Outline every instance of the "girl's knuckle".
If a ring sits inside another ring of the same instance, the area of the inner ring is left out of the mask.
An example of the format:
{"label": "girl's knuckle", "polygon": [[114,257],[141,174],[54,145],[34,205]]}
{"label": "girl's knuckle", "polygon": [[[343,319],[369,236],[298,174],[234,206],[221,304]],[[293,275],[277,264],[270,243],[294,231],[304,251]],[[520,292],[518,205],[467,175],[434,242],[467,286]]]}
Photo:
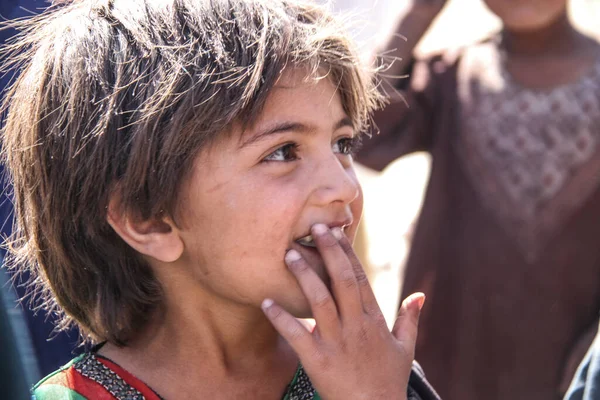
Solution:
{"label": "girl's knuckle", "polygon": [[308,264],[304,261],[301,259],[293,261],[289,264],[289,268],[297,274],[302,274],[306,272],[309,268]]}
{"label": "girl's knuckle", "polygon": [[340,273],[339,280],[339,284],[344,287],[347,288],[352,288],[356,287],[357,283],[356,278],[354,274],[351,270],[345,270]]}
{"label": "girl's knuckle", "polygon": [[372,318],[375,325],[376,326],[380,328],[383,327],[385,327],[387,331],[387,323],[383,314],[379,311],[372,314],[371,317]]}
{"label": "girl's knuckle", "polygon": [[359,272],[357,273],[356,274],[356,278],[357,284],[361,287],[369,287],[370,285],[368,278],[364,272]]}
{"label": "girl's knuckle", "polygon": [[367,326],[361,325],[358,329],[356,333],[357,341],[359,345],[364,344],[370,342],[370,331]]}
{"label": "girl's knuckle", "polygon": [[327,290],[316,290],[314,293],[314,299],[313,297],[314,306],[320,308],[329,308],[332,304],[333,299],[332,298],[330,294]]}
{"label": "girl's knuckle", "polygon": [[318,368],[322,371],[325,371],[331,368],[332,364],[332,362],[331,357],[320,350],[318,350],[313,353],[313,361]]}
{"label": "girl's knuckle", "polygon": [[293,325],[288,327],[287,332],[288,330],[289,337],[290,339],[295,340],[299,339],[304,336],[304,331],[303,333],[302,328],[297,325]]}
{"label": "girl's knuckle", "polygon": [[283,314],[283,310],[277,307],[271,307],[268,311],[268,315],[274,320],[279,320],[282,318]]}
{"label": "girl's knuckle", "polygon": [[323,235],[321,238],[321,245],[326,248],[333,248],[339,246],[338,242],[333,235],[329,234],[327,235]]}

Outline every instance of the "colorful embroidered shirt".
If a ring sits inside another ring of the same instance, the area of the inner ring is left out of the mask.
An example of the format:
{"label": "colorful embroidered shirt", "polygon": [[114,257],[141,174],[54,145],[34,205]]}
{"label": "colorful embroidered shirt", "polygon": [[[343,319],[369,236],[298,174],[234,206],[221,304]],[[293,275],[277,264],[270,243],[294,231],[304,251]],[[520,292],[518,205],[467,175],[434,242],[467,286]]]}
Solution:
{"label": "colorful embroidered shirt", "polygon": [[[41,381],[33,389],[32,400],[165,400],[148,386],[130,373],[111,361],[94,353],[85,353],[58,370]],[[300,365],[282,397],[282,400],[321,400],[304,369]],[[441,400],[427,381],[421,368],[418,363],[414,362],[407,390],[407,400]]]}
{"label": "colorful embroidered shirt", "polygon": [[[44,379],[33,388],[33,400],[163,400],[160,396],[144,383],[112,361],[92,353],[86,353],[76,358],[66,365]],[[320,400],[303,368],[299,366],[292,381],[283,395],[282,400]]]}

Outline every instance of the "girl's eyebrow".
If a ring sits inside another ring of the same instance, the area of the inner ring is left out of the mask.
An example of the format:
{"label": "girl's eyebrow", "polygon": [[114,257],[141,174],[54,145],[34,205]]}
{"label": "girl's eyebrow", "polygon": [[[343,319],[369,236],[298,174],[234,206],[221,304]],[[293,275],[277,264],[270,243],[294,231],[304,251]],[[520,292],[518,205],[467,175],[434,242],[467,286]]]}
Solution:
{"label": "girl's eyebrow", "polygon": [[[313,133],[317,130],[313,127],[299,122],[285,121],[283,122],[279,122],[251,136],[240,145],[240,149],[265,139],[269,136],[288,132],[292,131],[302,133],[306,133],[308,134]],[[335,131],[344,127],[349,127],[354,129],[354,125],[349,117],[345,116],[336,123],[333,129]]]}

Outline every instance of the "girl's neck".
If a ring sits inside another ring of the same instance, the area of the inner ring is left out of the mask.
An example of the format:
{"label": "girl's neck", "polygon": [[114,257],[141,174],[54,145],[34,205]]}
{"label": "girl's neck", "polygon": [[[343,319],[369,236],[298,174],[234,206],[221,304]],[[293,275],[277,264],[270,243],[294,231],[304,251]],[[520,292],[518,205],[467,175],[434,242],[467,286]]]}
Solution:
{"label": "girl's neck", "polygon": [[151,323],[138,338],[123,349],[108,345],[101,349],[100,354],[104,355],[131,372],[166,398],[185,398],[184,392],[206,393],[208,397],[217,392],[230,395],[223,398],[237,398],[237,392],[248,390],[272,390],[280,396],[293,375],[299,359],[283,339],[276,332],[260,310],[255,313],[227,307],[207,306],[212,299],[206,298],[200,300],[189,294],[186,304],[180,298],[166,304],[168,310],[163,317],[157,316],[155,323]]}
{"label": "girl's neck", "polygon": [[563,55],[578,51],[585,45],[587,38],[574,28],[570,20],[566,9],[563,14],[548,26],[532,31],[516,31],[505,28],[502,33],[503,46],[509,58],[536,57],[552,57],[561,54]]}

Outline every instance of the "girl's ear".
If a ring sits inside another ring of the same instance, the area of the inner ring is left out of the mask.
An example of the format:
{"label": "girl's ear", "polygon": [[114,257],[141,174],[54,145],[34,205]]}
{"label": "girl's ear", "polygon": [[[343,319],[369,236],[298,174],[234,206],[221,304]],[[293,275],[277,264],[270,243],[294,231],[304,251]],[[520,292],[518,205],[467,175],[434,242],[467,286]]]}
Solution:
{"label": "girl's ear", "polygon": [[123,211],[119,206],[119,202],[112,196],[109,203],[107,217],[107,221],[118,235],[128,244],[137,251],[142,254],[148,256],[165,263],[173,262],[180,258],[183,252],[184,246],[183,242],[174,223],[171,218],[164,217],[146,220],[142,220]]}

